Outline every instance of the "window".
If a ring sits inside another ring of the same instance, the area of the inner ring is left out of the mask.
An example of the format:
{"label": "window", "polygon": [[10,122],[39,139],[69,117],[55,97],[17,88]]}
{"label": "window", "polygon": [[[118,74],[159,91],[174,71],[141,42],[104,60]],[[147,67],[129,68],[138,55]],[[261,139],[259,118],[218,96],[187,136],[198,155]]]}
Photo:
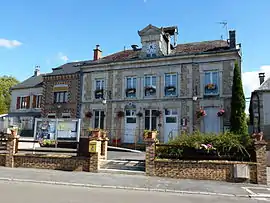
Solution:
{"label": "window", "polygon": [[22,97],[17,97],[17,101],[16,108],[19,109],[29,109],[30,107],[30,96],[26,96]]}
{"label": "window", "polygon": [[145,76],[145,86],[144,84],[145,92],[145,96],[152,96],[156,95],[156,76],[150,75],[152,76]]}
{"label": "window", "polygon": [[41,108],[41,103],[42,95],[34,95],[33,98],[33,108]]}
{"label": "window", "polygon": [[96,79],[95,82],[95,97],[96,99],[100,99],[103,98],[104,94],[104,79]]}
{"label": "window", "polygon": [[216,71],[212,71],[210,72],[205,72],[204,77],[205,77],[204,82],[204,94],[207,95],[215,95],[219,94],[219,73]]}
{"label": "window", "polygon": [[136,97],[136,78],[134,77],[127,77],[126,82],[126,97]]}
{"label": "window", "polygon": [[94,128],[97,128],[104,129],[104,118],[105,116],[104,111],[99,110],[95,110],[97,111],[94,111]]}
{"label": "window", "polygon": [[157,110],[145,110],[145,129],[148,130],[156,130],[157,128]]}
{"label": "window", "polygon": [[27,108],[27,101],[28,103],[27,97],[21,97],[20,105],[20,109],[24,109]]}
{"label": "window", "polygon": [[126,123],[135,123],[136,125],[136,110],[126,110]]}
{"label": "window", "polygon": [[68,92],[54,92],[54,103],[67,103],[68,101]]}
{"label": "window", "polygon": [[165,96],[176,96],[177,94],[177,74],[173,74],[169,73],[171,74],[165,74]]}

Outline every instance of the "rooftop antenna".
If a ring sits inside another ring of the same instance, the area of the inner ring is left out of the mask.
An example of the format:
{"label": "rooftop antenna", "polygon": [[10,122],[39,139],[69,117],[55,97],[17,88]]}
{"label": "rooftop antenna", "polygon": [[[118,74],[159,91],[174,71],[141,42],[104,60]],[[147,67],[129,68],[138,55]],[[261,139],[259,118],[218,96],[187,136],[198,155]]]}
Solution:
{"label": "rooftop antenna", "polygon": [[[221,28],[225,28],[226,32],[227,40],[228,38],[228,25],[227,21],[220,21],[222,22],[218,22],[216,23],[220,24],[224,26]],[[223,35],[221,35],[222,37],[223,39]]]}

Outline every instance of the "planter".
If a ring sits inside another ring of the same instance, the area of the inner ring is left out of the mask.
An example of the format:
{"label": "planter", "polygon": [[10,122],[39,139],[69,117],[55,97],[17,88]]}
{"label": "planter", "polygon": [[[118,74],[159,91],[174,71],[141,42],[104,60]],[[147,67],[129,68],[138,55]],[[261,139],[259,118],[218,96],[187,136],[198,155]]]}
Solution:
{"label": "planter", "polygon": [[86,112],[85,115],[85,117],[90,118],[91,118],[93,114],[91,113],[93,112]]}
{"label": "planter", "polygon": [[155,139],[157,136],[157,132],[149,131],[151,132],[145,132],[144,134],[144,138],[147,139]]}
{"label": "planter", "polygon": [[16,136],[17,136],[18,130],[15,130],[11,129],[11,135]]}
{"label": "planter", "polygon": [[102,134],[100,130],[92,130],[91,133],[91,137],[94,138],[101,138],[101,136]]}

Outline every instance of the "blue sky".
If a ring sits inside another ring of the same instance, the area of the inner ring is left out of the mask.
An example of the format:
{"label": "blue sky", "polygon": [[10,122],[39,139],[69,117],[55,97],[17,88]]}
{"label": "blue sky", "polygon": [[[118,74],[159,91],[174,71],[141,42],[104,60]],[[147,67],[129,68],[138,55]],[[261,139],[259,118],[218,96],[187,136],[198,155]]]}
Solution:
{"label": "blue sky", "polygon": [[255,1],[239,0],[206,0],[202,1],[196,0],[183,1],[179,0],[164,1],[160,0],[95,0],[49,0],[43,1],[23,0],[1,1],[0,24],[0,75],[12,75],[21,81],[32,75],[35,65],[39,65],[42,72],[48,72],[55,67],[69,61],[92,59],[95,45],[100,44],[104,55],[123,50],[124,46],[128,47],[132,44],[141,44],[137,31],[150,24],[161,26],[177,25],[179,29],[179,43],[220,39],[222,34],[226,38],[226,31],[218,22],[227,20],[229,29],[236,29],[238,43],[242,43],[243,55],[243,69],[245,93],[249,96],[250,91],[258,86],[258,71],[263,70],[270,76],[269,39],[270,28],[269,24],[270,16],[270,0]]}

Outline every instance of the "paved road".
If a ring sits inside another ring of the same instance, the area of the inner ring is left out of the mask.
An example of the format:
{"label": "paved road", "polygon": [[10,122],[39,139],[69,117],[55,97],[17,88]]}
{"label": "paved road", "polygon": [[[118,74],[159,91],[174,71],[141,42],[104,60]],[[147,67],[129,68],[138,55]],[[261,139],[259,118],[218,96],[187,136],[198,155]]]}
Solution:
{"label": "paved road", "polygon": [[192,202],[209,203],[215,202],[224,203],[230,202],[231,203],[254,203],[259,201],[244,198],[222,197],[213,196],[197,195],[185,195],[168,193],[144,191],[136,191],[109,189],[103,189],[79,187],[65,186],[53,185],[39,184],[29,183],[7,182],[0,181],[1,202],[8,203],[15,203],[19,202],[26,203],[49,203],[83,203],[87,202],[110,203],[127,203],[149,202],[162,203],[166,202],[175,203],[188,203]]}

